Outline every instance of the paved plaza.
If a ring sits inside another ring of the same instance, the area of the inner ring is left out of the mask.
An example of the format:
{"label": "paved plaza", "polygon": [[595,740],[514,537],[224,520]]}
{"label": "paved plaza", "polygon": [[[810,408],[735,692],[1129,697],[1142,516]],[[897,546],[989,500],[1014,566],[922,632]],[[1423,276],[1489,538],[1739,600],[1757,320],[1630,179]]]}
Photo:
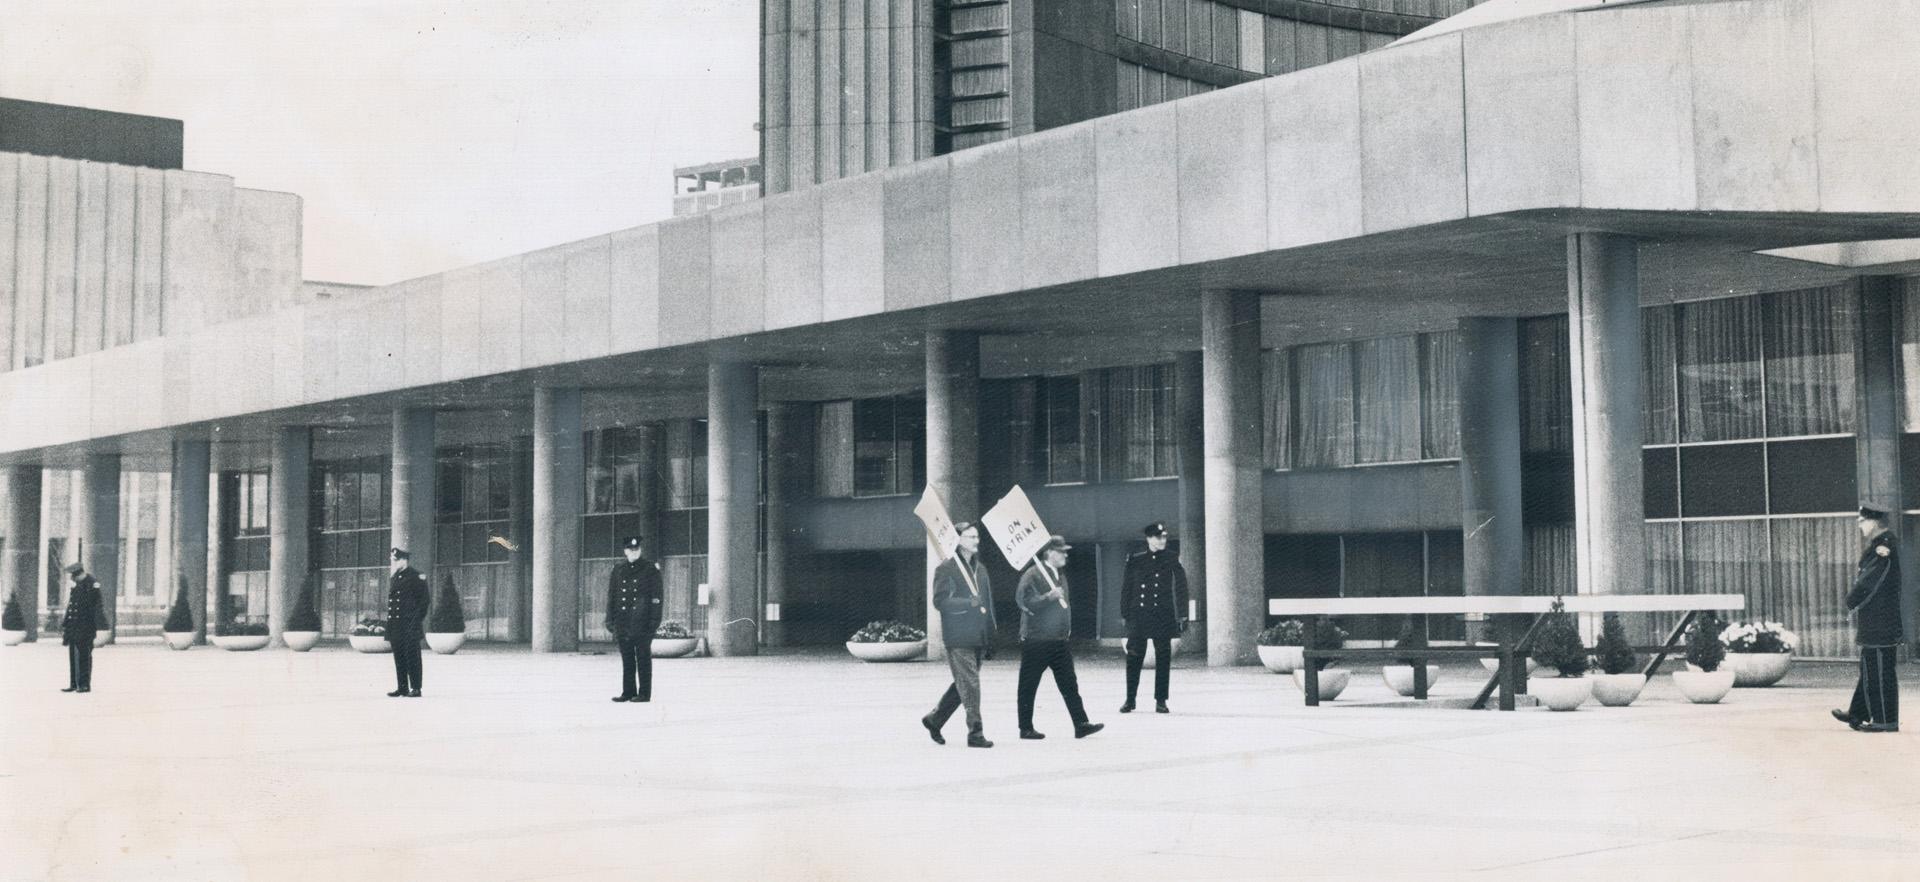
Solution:
{"label": "paved plaza", "polygon": [[[1082,651],[1082,689],[1103,733],[1077,742],[1051,683],[1043,684],[1036,724],[1051,737],[1037,743],[1016,738],[1012,648],[983,675],[991,750],[966,749],[959,717],[944,748],[931,745],[916,722],[947,682],[942,664],[865,665],[827,651],[752,659],[660,660],[652,705],[613,704],[618,658],[480,647],[426,659],[424,700],[389,699],[391,661],[338,648],[242,653],[131,643],[100,650],[91,695],[63,695],[64,655],[56,642],[0,649],[5,754],[0,754],[0,875],[8,879],[601,879],[1486,878],[1912,879],[1920,851],[1920,734],[1854,735],[1825,714],[1844,699],[1851,668],[1801,663],[1781,688],[1736,691],[1723,706],[1688,706],[1662,676],[1635,707],[1563,714],[1344,706],[1390,696],[1370,671],[1338,703],[1306,709],[1290,680],[1255,668],[1178,668],[1171,715],[1118,714],[1123,682],[1117,651]],[[1447,669],[1440,695],[1465,691],[1465,667]]]}

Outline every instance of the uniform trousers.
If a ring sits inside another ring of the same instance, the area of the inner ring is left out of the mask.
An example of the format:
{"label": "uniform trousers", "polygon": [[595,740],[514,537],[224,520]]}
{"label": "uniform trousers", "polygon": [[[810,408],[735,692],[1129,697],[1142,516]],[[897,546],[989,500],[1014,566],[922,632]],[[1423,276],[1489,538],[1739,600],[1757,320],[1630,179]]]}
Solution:
{"label": "uniform trousers", "polygon": [[422,676],[421,645],[420,640],[397,641],[390,638],[398,688],[403,691],[420,691]]}
{"label": "uniform trousers", "polygon": [[70,688],[90,688],[93,650],[93,638],[91,634],[77,639],[67,647],[69,656]]}
{"label": "uniform trousers", "polygon": [[1042,675],[1050,669],[1075,726],[1084,725],[1088,720],[1077,686],[1077,678],[1071,653],[1065,640],[1038,640],[1023,642],[1018,680],[1018,719],[1021,730],[1032,729],[1035,698]]}
{"label": "uniform trousers", "polygon": [[1133,702],[1136,694],[1144,661],[1144,655],[1148,641],[1152,641],[1156,656],[1155,677],[1155,700],[1163,702],[1168,700],[1170,680],[1171,637],[1128,636],[1126,643],[1126,696],[1129,703]]}
{"label": "uniform trousers", "polygon": [[1848,713],[1857,721],[1891,725],[1897,725],[1899,720],[1899,696],[1896,667],[1898,645],[1861,646],[1860,674]]}
{"label": "uniform trousers", "polygon": [[964,704],[969,733],[979,734],[984,730],[980,706],[979,672],[986,650],[979,648],[948,648],[947,656],[953,681],[928,717],[936,729],[943,727],[957,708]]}
{"label": "uniform trousers", "polygon": [[629,636],[616,636],[622,660],[621,696],[646,701],[650,701],[652,662],[650,637],[645,639]]}

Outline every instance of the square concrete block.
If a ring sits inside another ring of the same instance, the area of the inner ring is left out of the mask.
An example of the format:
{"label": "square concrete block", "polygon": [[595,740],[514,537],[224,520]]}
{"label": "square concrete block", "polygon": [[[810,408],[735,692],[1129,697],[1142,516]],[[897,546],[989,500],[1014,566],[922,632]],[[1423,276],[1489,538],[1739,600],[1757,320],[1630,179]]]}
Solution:
{"label": "square concrete block", "polygon": [[519,288],[521,312],[521,356],[523,365],[529,367],[566,361],[568,348],[565,332],[566,282],[564,246],[526,253],[523,257]]}
{"label": "square concrete block", "polygon": [[1400,229],[1465,217],[1466,182],[1461,39],[1456,33],[1360,56],[1363,190],[1363,218],[1367,233]]}
{"label": "square concrete block", "polygon": [[1271,248],[1285,248],[1355,237],[1363,234],[1360,90],[1360,74],[1357,60],[1345,60],[1265,80],[1267,140],[1268,241]]}
{"label": "square concrete block", "polygon": [[1097,119],[1093,124],[1095,132],[1098,273],[1105,277],[1177,265],[1180,259],[1177,217],[1179,198],[1178,171],[1177,110],[1171,102]]}
{"label": "square concrete block", "polygon": [[1173,103],[1178,109],[1180,176],[1180,254],[1183,264],[1263,251],[1267,220],[1265,99],[1258,83],[1219,90]]}
{"label": "square concrete block", "polygon": [[[1690,44],[1694,75],[1694,147],[1698,205],[1702,210],[1809,211],[1819,207],[1819,190],[1815,154],[1815,90],[1805,59],[1812,58],[1814,21],[1804,1],[1699,5],[1690,9],[1693,33],[1702,37]],[[1887,72],[1873,71],[1861,83],[1880,82]]]}
{"label": "square concrete block", "polygon": [[1095,126],[1080,124],[1029,135],[1020,140],[1020,238],[1021,278],[1019,288],[1033,288],[1092,278],[1098,271],[1097,207],[1094,184],[1097,174]]}
{"label": "square concrete block", "polygon": [[361,295],[365,302],[356,304],[367,317],[367,334],[365,338],[368,392],[393,390],[405,387],[405,344],[407,333],[404,325],[405,307],[398,297],[387,291],[376,291]]}
{"label": "square concrete block", "polygon": [[1582,205],[1589,208],[1688,209],[1696,205],[1690,18],[1681,7],[1639,8],[1626,7],[1598,15],[1575,15],[1581,152]]}
{"label": "square concrete block", "polygon": [[710,333],[716,338],[759,332],[765,327],[766,254],[763,205],[758,200],[741,205],[725,207],[710,213],[713,308]]}
{"label": "square concrete block", "polygon": [[775,196],[764,200],[765,272],[765,326],[769,329],[798,326],[820,322],[823,316],[822,223],[822,191],[816,187],[800,192]]}
{"label": "square concrete block", "polygon": [[441,303],[438,310],[441,343],[439,372],[443,380],[451,380],[478,375],[481,371],[482,325],[480,286],[480,274],[476,268],[464,267],[439,276],[438,289]]}
{"label": "square concrete block", "polygon": [[877,313],[884,309],[884,175],[877,172],[840,181],[820,188],[822,244],[822,319],[827,321]]}
{"label": "square concrete block", "polygon": [[666,221],[659,225],[661,327],[661,345],[675,345],[708,340],[711,332],[712,284],[712,256],[710,234],[710,218],[703,215]]}
{"label": "square concrete block", "polygon": [[1021,162],[1019,141],[1007,140],[955,153],[950,161],[951,239],[951,294],[954,300],[1013,291],[1022,287]]}
{"label": "square concrete block", "polygon": [[402,303],[404,328],[403,355],[403,385],[411,387],[440,383],[444,341],[441,313],[445,275],[431,275],[392,286],[393,293]]}
{"label": "square concrete block", "polygon": [[893,168],[882,173],[884,188],[884,256],[885,308],[891,311],[946,302],[950,295],[950,159],[943,157]]}
{"label": "square concrete block", "polygon": [[[1920,175],[1913,174],[1913,158],[1920,155],[1920,124],[1889,124],[1889,120],[1920,120],[1920,90],[1909,85],[1920,81],[1920,52],[1916,52],[1913,22],[1920,22],[1920,0],[1890,0],[1873,5],[1874,12],[1865,14],[1854,0],[1820,0],[1814,6],[1813,71],[1817,94],[1816,114],[1822,211],[1877,211],[1920,204]],[[1888,22],[1904,23],[1905,27],[1887,27]]]}
{"label": "square concrete block", "polygon": [[522,332],[521,257],[517,256],[477,266],[475,277],[481,315],[480,374],[486,374],[517,370],[522,367]]}
{"label": "square concrete block", "polygon": [[1542,207],[1571,207],[1579,205],[1579,140],[1575,78],[1574,16],[1549,15],[1464,31],[1468,211],[1477,216]]}
{"label": "square concrete block", "polygon": [[650,225],[612,233],[610,245],[610,332],[609,347],[611,352],[628,352],[651,348],[659,344],[659,243],[657,226]]}

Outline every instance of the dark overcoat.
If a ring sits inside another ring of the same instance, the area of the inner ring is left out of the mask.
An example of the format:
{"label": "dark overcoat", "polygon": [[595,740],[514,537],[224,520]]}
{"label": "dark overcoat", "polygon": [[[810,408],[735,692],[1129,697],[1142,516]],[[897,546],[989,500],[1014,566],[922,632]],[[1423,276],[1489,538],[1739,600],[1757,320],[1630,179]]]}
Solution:
{"label": "dark overcoat", "polygon": [[662,580],[658,564],[642,557],[632,562],[622,561],[609,574],[606,604],[605,625],[619,639],[651,640],[661,621],[663,604]]}

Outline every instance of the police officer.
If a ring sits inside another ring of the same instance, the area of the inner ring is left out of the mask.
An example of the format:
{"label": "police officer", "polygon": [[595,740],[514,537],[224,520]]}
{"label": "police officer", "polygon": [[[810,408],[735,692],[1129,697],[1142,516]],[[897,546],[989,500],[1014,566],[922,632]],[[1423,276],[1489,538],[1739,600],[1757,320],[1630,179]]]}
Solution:
{"label": "police officer", "polygon": [[391,549],[392,571],[388,596],[387,638],[392,648],[397,684],[397,689],[386,694],[390,697],[421,697],[422,666],[421,647],[423,628],[429,601],[427,582],[420,572],[411,568],[409,551],[396,547]]}
{"label": "police officer", "polygon": [[60,691],[72,693],[89,693],[90,687],[94,642],[103,613],[101,595],[97,581],[77,562],[68,565],[65,569],[75,583],[70,590],[62,624],[62,643],[68,648],[70,685]]}
{"label": "police officer", "polygon": [[622,661],[621,693],[611,699],[615,702],[649,702],[651,692],[651,641],[662,617],[662,582],[659,565],[642,557],[642,538],[636,535],[627,537],[623,543],[624,562],[616,566],[609,575],[605,624],[618,643]]}
{"label": "police officer", "polygon": [[1148,549],[1130,556],[1126,561],[1123,578],[1122,614],[1127,630],[1126,653],[1126,700],[1119,712],[1133,712],[1147,642],[1151,639],[1156,654],[1155,687],[1156,713],[1168,713],[1171,648],[1171,639],[1185,630],[1188,599],[1187,577],[1177,557],[1167,550],[1168,533],[1164,523],[1154,522],[1143,529]]}
{"label": "police officer", "polygon": [[1862,506],[1857,523],[1866,540],[1846,606],[1856,614],[1856,637],[1861,653],[1860,675],[1848,711],[1834,710],[1833,715],[1859,732],[1898,732],[1898,692],[1895,662],[1903,631],[1900,616],[1901,575],[1895,536],[1891,531],[1888,511]]}

